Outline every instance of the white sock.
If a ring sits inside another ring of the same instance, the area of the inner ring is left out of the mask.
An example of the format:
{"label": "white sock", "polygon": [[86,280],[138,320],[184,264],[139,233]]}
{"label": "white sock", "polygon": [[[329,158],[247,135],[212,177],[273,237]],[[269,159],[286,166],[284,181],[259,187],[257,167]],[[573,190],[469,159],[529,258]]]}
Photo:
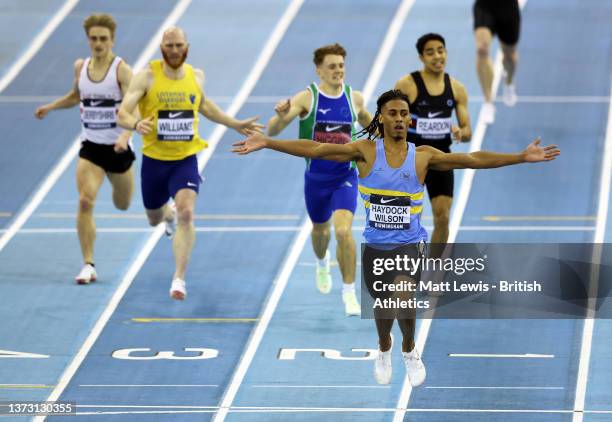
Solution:
{"label": "white sock", "polygon": [[318,259],[317,257],[317,262],[319,267],[327,267],[329,264],[329,251],[327,251],[323,259]]}
{"label": "white sock", "polygon": [[355,291],[355,284],[354,282],[349,284],[343,283],[343,287],[342,292],[343,294],[350,293],[354,293]]}

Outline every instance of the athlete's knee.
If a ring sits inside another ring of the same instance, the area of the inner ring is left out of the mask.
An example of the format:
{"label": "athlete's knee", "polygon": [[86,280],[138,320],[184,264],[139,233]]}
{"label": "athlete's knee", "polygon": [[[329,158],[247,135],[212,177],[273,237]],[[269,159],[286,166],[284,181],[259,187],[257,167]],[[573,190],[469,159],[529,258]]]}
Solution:
{"label": "athlete's knee", "polygon": [[163,219],[163,215],[161,213],[157,214],[151,214],[147,213],[147,217],[149,225],[154,227],[161,223]]}
{"label": "athlete's knee", "polygon": [[335,233],[336,239],[339,244],[342,244],[348,242],[352,240],[352,234],[351,227],[347,226],[340,226],[335,229]]}
{"label": "athlete's knee", "polygon": [[477,49],[477,57],[480,59],[487,59],[489,56],[489,45],[484,43],[479,45]]}
{"label": "athlete's knee", "polygon": [[486,59],[489,57],[490,47],[490,42],[481,40],[480,40],[478,41],[477,42],[477,55],[479,59]]}
{"label": "athlete's knee", "polygon": [[441,207],[438,209],[434,210],[433,214],[434,220],[434,224],[437,226],[448,226],[450,217],[450,210],[445,207]]}
{"label": "athlete's knee", "polygon": [[512,64],[516,63],[518,58],[518,54],[516,50],[514,49],[505,49],[503,53],[503,59],[504,63],[507,63]]}
{"label": "athlete's knee", "polygon": [[313,224],[312,234],[316,236],[330,236],[330,228],[328,224]]}
{"label": "athlete's knee", "polygon": [[81,194],[79,198],[79,211],[83,213],[83,212],[88,213],[88,212],[92,212],[95,204],[95,198],[89,195],[83,194]]}
{"label": "athlete's knee", "polygon": [[177,220],[178,224],[184,225],[193,223],[194,215],[193,207],[189,206],[177,206]]}
{"label": "athlete's knee", "polygon": [[118,198],[113,198],[113,201],[116,208],[122,211],[126,211],[129,207],[130,206],[131,198],[127,198],[122,197]]}

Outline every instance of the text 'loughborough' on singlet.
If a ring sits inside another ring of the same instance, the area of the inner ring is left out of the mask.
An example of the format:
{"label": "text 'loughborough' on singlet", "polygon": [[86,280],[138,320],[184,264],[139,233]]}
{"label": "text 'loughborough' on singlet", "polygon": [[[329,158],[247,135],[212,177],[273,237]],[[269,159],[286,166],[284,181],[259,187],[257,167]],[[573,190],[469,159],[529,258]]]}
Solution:
{"label": "text 'loughborough' on singlet", "polygon": [[143,155],[154,159],[167,161],[180,160],[197,153],[206,147],[207,143],[199,137],[198,128],[199,117],[198,112],[202,99],[201,90],[194,73],[192,66],[183,63],[184,77],[179,80],[170,79],[165,76],[161,60],[154,60],[149,64],[153,74],[153,83],[139,104],[139,108],[142,118],[153,116],[154,129],[148,134],[143,136]]}
{"label": "text 'loughborough' on singlet", "polygon": [[103,79],[97,83],[89,78],[88,67],[92,58],[85,59],[79,75],[78,84],[80,99],[80,111],[82,128],[80,137],[82,141],[87,140],[94,143],[109,145],[114,144],[119,136],[124,130],[117,125],[117,113],[123,97],[117,75],[118,67],[122,60],[120,57],[115,57],[111,63]]}
{"label": "text 'loughborough' on singlet", "polygon": [[408,141],[413,143],[418,146],[423,145],[430,145],[444,151],[448,151],[452,142],[451,138],[452,114],[456,104],[452,90],[450,78],[448,74],[444,74],[444,90],[442,94],[437,96],[431,96],[428,92],[420,72],[416,71],[411,74],[418,90],[418,94],[414,101],[409,106],[412,120],[408,132]]}
{"label": "text 'loughborough' on singlet", "polygon": [[[350,86],[344,85],[342,92],[338,97],[331,97],[321,92],[314,82],[308,88],[311,92],[312,100],[309,114],[299,121],[299,139],[310,139],[322,143],[345,144],[355,140],[355,123],[357,119],[352,100],[352,90]],[[354,163],[342,163],[328,160],[314,159],[307,159],[306,174],[318,179],[335,179],[344,176],[355,169]]]}
{"label": "text 'loughborough' on singlet", "polygon": [[416,146],[408,142],[408,149],[405,160],[399,168],[390,167],[386,158],[383,139],[377,139],[376,144],[376,156],[374,164],[368,176],[359,179],[359,192],[364,202],[366,214],[366,224],[363,235],[367,243],[385,244],[396,243],[416,243],[427,240],[427,234],[420,221],[423,207],[424,187],[418,180],[416,172]]}

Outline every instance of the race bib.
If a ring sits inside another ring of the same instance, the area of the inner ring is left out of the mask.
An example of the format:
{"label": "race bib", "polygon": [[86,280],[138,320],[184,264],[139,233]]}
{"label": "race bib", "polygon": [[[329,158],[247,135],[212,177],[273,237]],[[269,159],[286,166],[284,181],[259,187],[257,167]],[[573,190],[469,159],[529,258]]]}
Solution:
{"label": "race bib", "polygon": [[193,110],[158,110],[157,131],[157,139],[163,141],[191,141],[194,136],[194,114]]}
{"label": "race bib", "polygon": [[416,126],[416,131],[418,135],[425,139],[440,139],[444,138],[451,133],[451,124],[452,126],[451,118],[423,118],[421,117],[417,119]]}
{"label": "race bib", "polygon": [[88,129],[97,130],[114,128],[117,126],[116,122],[117,116],[116,103],[114,99],[83,99],[81,103],[81,119],[84,127]]}
{"label": "race bib", "polygon": [[314,132],[314,140],[321,143],[340,144],[346,144],[352,141],[351,132],[351,125],[344,123],[327,123],[319,122],[315,125]]}
{"label": "race bib", "polygon": [[371,194],[370,196],[369,221],[369,226],[381,230],[405,230],[410,228],[410,206],[411,202],[409,197],[402,197]]}

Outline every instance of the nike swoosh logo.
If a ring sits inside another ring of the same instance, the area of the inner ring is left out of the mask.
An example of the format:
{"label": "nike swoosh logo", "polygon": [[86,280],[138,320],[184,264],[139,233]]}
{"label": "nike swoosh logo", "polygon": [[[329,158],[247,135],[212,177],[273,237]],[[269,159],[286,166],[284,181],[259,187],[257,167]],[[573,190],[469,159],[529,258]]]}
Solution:
{"label": "nike swoosh logo", "polygon": [[197,186],[196,184],[191,182],[187,182],[187,186],[193,187],[197,187]]}
{"label": "nike swoosh logo", "polygon": [[398,198],[392,198],[388,200],[386,200],[383,198],[381,198],[380,202],[382,203],[380,204],[385,204],[396,200]]}
{"label": "nike swoosh logo", "polygon": [[101,104],[104,101],[91,101],[90,104],[90,106],[95,107]]}
{"label": "nike swoosh logo", "polygon": [[326,126],[325,130],[327,131],[325,132],[331,132],[338,129],[342,127],[344,125],[337,125],[335,126]]}
{"label": "nike swoosh logo", "polygon": [[319,109],[319,113],[320,112],[325,115],[325,114],[331,110],[331,108],[327,108],[329,109]]}
{"label": "nike swoosh logo", "polygon": [[169,113],[169,118],[172,119],[173,119],[181,115],[184,112],[178,112],[176,113]]}
{"label": "nike swoosh logo", "polygon": [[428,114],[428,118],[434,118],[439,115],[443,113],[443,111],[441,111],[439,112],[433,113],[429,112]]}

